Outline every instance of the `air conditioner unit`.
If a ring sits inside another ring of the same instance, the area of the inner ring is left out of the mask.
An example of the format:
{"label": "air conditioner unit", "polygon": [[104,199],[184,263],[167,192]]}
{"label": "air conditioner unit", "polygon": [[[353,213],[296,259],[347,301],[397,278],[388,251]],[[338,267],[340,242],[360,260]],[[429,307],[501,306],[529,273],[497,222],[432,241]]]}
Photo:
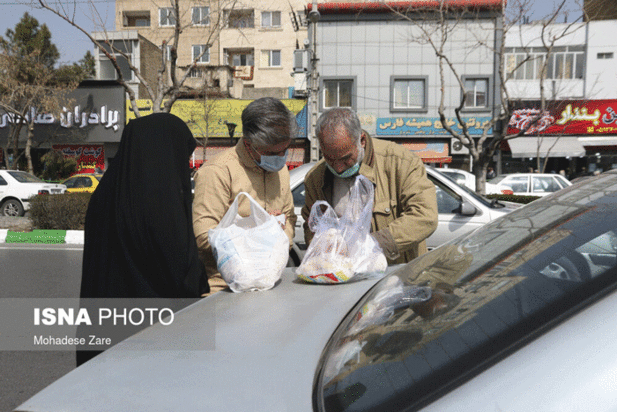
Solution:
{"label": "air conditioner unit", "polygon": [[468,154],[470,153],[468,148],[461,143],[459,139],[455,138],[451,138],[451,146],[450,153],[453,154]]}
{"label": "air conditioner unit", "polygon": [[294,51],[294,68],[293,66],[294,73],[305,72],[309,72],[309,51],[306,49],[298,49]]}

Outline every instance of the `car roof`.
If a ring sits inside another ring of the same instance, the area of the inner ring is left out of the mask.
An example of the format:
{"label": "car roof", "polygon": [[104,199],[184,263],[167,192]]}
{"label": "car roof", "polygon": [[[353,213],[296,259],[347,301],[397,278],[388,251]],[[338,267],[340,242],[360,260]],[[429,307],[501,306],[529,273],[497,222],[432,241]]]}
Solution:
{"label": "car roof", "polygon": [[[315,371],[323,348],[341,319],[359,298],[375,284],[376,279],[329,286],[309,284],[297,280],[291,268],[286,268],[279,284],[267,291],[238,293],[224,290],[199,301],[178,313],[170,326],[155,325],[114,346],[52,384],[19,407],[20,411],[106,411],[147,410],[151,412],[177,410],[229,410],[274,411],[279,410],[312,411],[311,396]],[[170,349],[156,350],[158,343],[172,339],[177,343],[203,341],[206,336],[215,341],[215,348],[202,347],[186,350]],[[178,400],[182,400],[182,407],[178,408]]]}

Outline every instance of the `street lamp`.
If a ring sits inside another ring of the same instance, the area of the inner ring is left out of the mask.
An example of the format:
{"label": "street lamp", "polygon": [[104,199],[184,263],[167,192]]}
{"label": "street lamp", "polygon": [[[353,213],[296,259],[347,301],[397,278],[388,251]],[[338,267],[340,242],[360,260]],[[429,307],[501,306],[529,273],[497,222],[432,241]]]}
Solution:
{"label": "street lamp", "polygon": [[237,125],[234,123],[230,123],[226,121],[225,122],[225,123],[228,129],[228,131],[230,138],[231,143],[234,144],[237,143],[237,138],[235,143],[234,142],[234,135],[235,129]]}

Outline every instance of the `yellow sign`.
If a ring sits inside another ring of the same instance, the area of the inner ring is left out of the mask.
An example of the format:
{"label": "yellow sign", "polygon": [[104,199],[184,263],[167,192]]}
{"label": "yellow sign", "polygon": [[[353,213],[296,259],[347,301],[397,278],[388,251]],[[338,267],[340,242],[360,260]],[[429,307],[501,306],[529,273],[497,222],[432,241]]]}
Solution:
{"label": "yellow sign", "polygon": [[[229,137],[227,123],[232,123],[236,124],[234,137],[238,137],[242,136],[242,127],[241,114],[245,107],[253,101],[251,100],[225,99],[214,99],[210,100],[177,100],[172,107],[171,113],[179,117],[186,122],[193,134],[196,138],[205,137]],[[295,116],[306,106],[306,101],[295,99],[282,99],[281,101],[287,106]],[[142,99],[137,101],[137,105],[142,116],[153,113],[153,105],[151,100]],[[127,99],[127,108],[126,113],[127,121],[137,118],[131,109],[130,102]]]}

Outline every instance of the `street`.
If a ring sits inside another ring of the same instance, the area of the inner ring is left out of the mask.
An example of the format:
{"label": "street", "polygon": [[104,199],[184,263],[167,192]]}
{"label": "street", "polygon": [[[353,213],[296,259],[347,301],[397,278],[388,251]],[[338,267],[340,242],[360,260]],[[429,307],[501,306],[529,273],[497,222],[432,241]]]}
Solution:
{"label": "street", "polygon": [[[0,249],[0,298],[67,298],[78,297],[81,277],[82,247],[65,245],[5,244],[1,244]],[[10,411],[51,383],[75,368],[75,356],[73,351],[0,351],[0,411]],[[11,316],[11,313],[3,313],[1,317]]]}

